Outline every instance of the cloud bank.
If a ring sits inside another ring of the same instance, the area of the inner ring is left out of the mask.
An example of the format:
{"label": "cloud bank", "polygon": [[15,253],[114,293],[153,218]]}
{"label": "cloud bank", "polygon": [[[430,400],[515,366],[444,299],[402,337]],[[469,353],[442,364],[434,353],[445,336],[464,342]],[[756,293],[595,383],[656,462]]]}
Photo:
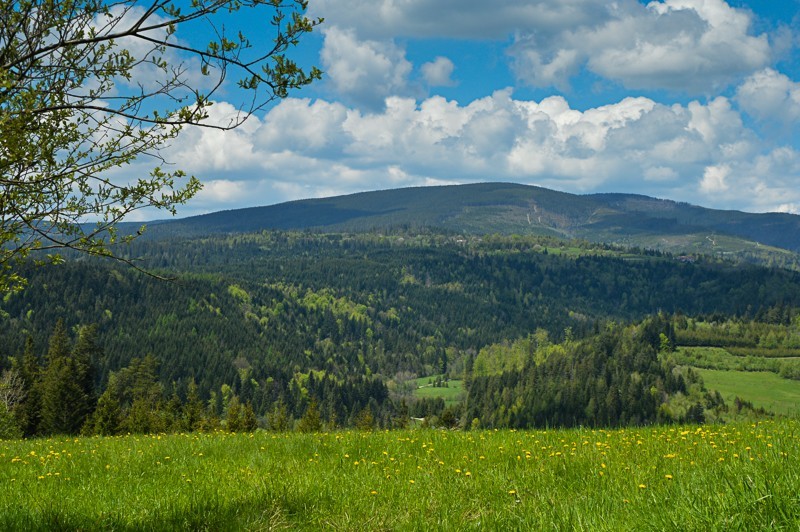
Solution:
{"label": "cloud bank", "polygon": [[[598,2],[594,0],[499,0],[490,3],[473,0],[318,0],[310,4],[310,15],[325,17],[318,58],[326,76],[314,98],[287,98],[230,133],[192,128],[181,134],[164,156],[207,184],[183,214],[376,189],[449,183],[509,181],[539,185],[570,192],[634,192],[715,207],[759,211],[797,212],[800,201],[800,144],[795,140],[800,117],[800,84],[778,66],[781,60],[793,57],[793,41],[800,42],[790,26],[768,29],[750,10],[719,0],[671,0]],[[223,101],[211,108],[210,120],[223,121],[236,110]],[[579,109],[569,99],[584,93],[600,94]]]}

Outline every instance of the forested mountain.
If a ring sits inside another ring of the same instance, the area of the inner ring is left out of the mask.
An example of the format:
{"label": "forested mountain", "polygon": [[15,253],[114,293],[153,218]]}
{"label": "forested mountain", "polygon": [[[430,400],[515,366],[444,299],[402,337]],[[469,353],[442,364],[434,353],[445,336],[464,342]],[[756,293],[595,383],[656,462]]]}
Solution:
{"label": "forested mountain", "polygon": [[[23,366],[26,352],[32,368],[49,368],[51,345],[60,320],[77,345],[86,326],[95,325],[89,354],[95,399],[127,420],[137,412],[161,412],[160,401],[172,405],[173,417],[182,403],[210,404],[214,416],[223,417],[234,403],[248,406],[256,416],[298,420],[311,409],[323,423],[356,424],[359,419],[389,427],[414,414],[443,410],[443,405],[416,404],[407,393],[409,377],[447,373],[458,377],[469,373],[477,355],[485,346],[527,337],[539,330],[553,342],[571,342],[605,332],[609,323],[638,321],[658,312],[754,317],[777,306],[800,306],[800,273],[708,259],[691,261],[661,253],[542,237],[461,235],[408,231],[385,234],[268,232],[139,242],[129,250],[150,271],[178,275],[174,281],[157,280],[120,264],[85,259],[69,260],[65,264],[23,272],[30,281],[24,292],[6,295],[0,306],[0,369]],[[134,424],[93,421],[92,427],[164,429],[172,422],[143,416]],[[661,377],[666,395],[672,391],[661,366],[653,366],[652,385]],[[512,424],[511,418],[491,418],[483,411],[475,416],[495,425]],[[655,421],[650,409],[638,417],[628,412],[626,422]],[[546,418],[547,423],[565,423],[565,418]],[[641,349],[652,357],[652,346]]]}
{"label": "forested mountain", "polygon": [[271,206],[219,212],[185,219],[150,224],[150,237],[194,236],[224,233],[243,233],[268,229],[342,231],[385,231],[401,228],[445,230],[461,234],[483,235],[494,234],[547,235],[665,250],[675,253],[722,254],[770,264],[797,266],[800,249],[800,216],[781,213],[756,214],[708,209],[683,203],[629,194],[574,195],[532,186],[503,183],[486,183],[469,185],[411,188],[361,193],[338,197],[297,201]]}

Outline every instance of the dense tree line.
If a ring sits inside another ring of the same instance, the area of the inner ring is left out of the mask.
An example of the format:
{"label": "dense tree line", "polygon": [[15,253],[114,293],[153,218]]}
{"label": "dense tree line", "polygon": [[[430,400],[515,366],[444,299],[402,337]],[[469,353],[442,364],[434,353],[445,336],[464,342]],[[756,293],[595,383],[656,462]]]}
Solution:
{"label": "dense tree line", "polygon": [[[628,327],[611,321],[598,333],[576,341],[568,330],[562,343],[553,343],[542,329],[521,339],[484,348],[464,365],[466,403],[447,407],[441,398],[415,399],[403,394],[392,394],[382,379],[358,374],[343,379],[325,371],[277,372],[264,381],[254,378],[254,367],[244,358],[234,360],[235,379],[202,396],[193,377],[162,385],[160,362],[152,355],[133,358],[127,366],[113,372],[98,386],[95,368],[107,357],[97,341],[96,326],[76,327],[74,343],[62,320],[56,323],[43,356],[37,355],[32,338],[26,342],[24,351],[7,361],[0,380],[0,438],[62,434],[113,434],[211,430],[250,431],[260,426],[272,430],[319,431],[349,426],[362,429],[403,427],[415,418],[427,426],[474,428],[480,427],[613,426],[676,422],[702,422],[709,416],[716,419],[729,408],[718,394],[708,394],[691,370],[677,366],[671,354],[677,338],[675,324],[681,325],[684,318],[660,314]],[[754,409],[738,398],[733,407],[737,412]]]}
{"label": "dense tree line", "polygon": [[[138,243],[130,252],[143,258],[143,265],[165,273],[181,272],[174,282],[159,281],[120,266],[92,260],[74,260],[54,268],[25,270],[29,285],[24,292],[7,295],[0,305],[0,370],[16,371],[27,385],[24,411],[47,389],[55,394],[58,387],[28,384],[46,376],[79,374],[87,403],[94,431],[178,430],[226,424],[229,411],[253,413],[262,426],[293,426],[312,412],[304,426],[356,426],[396,426],[409,417],[463,417],[465,412],[413,401],[408,393],[396,393],[395,383],[404,375],[460,374],[474,369],[470,408],[480,422],[492,425],[537,423],[551,414],[527,414],[523,420],[505,412],[494,421],[479,396],[500,369],[505,379],[520,380],[527,367],[537,382],[560,370],[559,361],[580,359],[584,373],[609,371],[595,350],[607,349],[597,341],[610,322],[628,322],[660,311],[723,317],[744,322],[757,318],[781,324],[796,319],[792,309],[800,303],[800,275],[792,272],[714,262],[683,263],[663,253],[528,237],[463,237],[451,234],[333,235],[276,232]],[[596,395],[591,422],[634,422],[653,420],[650,399],[637,395],[645,413],[605,410]],[[589,392],[574,390],[560,394],[571,405],[558,421],[589,420],[574,413]],[[667,329],[684,341],[706,329],[685,320]],[[41,409],[20,425],[26,434],[54,431],[34,416],[44,414]],[[491,357],[489,345],[512,344],[512,363]],[[60,319],[66,336],[74,335],[74,345],[50,348]],[[674,391],[666,374],[646,383],[667,394]],[[628,393],[640,394],[630,382],[616,382]],[[78,353],[82,363],[49,352]],[[64,419],[57,430],[82,430]],[[533,365],[527,363],[528,352],[537,352]],[[766,330],[758,342],[773,341]],[[99,421],[91,417],[100,409],[104,417]],[[777,343],[795,340],[774,336]]]}
{"label": "dense tree line", "polygon": [[43,356],[37,355],[31,338],[23,352],[6,361],[0,382],[0,438],[62,434],[112,435],[123,433],[152,433],[222,429],[234,431],[250,431],[260,426],[274,430],[315,430],[345,426],[365,428],[403,426],[408,420],[408,408],[401,402],[396,409],[381,379],[356,376],[341,380],[323,372],[314,372],[285,375],[277,374],[262,383],[252,378],[252,368],[240,361],[235,365],[236,379],[202,396],[193,377],[167,386],[162,384],[160,362],[152,355],[133,358],[127,366],[111,372],[105,382],[97,384],[94,370],[107,356],[97,342],[96,326],[79,326],[74,343],[62,320],[58,320],[50,337],[47,351]]}
{"label": "dense tree line", "polygon": [[719,393],[711,394],[705,391],[698,377],[688,368],[675,365],[666,354],[673,348],[675,336],[670,319],[662,315],[655,315],[636,325],[626,326],[611,324],[597,334],[578,341],[565,341],[554,348],[550,345],[532,345],[530,338],[505,348],[528,351],[522,366],[507,368],[495,373],[470,374],[467,383],[469,392],[462,425],[488,427],[536,427],[617,426],[680,422],[703,422],[708,418],[719,419],[732,407],[737,415],[742,412],[752,413],[753,407],[737,398],[734,405],[726,405]]}
{"label": "dense tree line", "polygon": [[482,347],[543,329],[557,342],[568,328],[577,339],[592,333],[606,320],[636,320],[658,311],[752,317],[782,302],[788,307],[800,304],[800,275],[791,272],[715,263],[686,264],[657,252],[636,253],[580,242],[566,243],[544,238],[498,237],[471,238],[426,233],[419,235],[322,235],[298,233],[262,233],[203,239],[141,242],[130,253],[144,257],[142,265],[166,268],[165,273],[182,272],[174,282],[161,282],[103,262],[75,261],[55,268],[24,271],[31,283],[23,293],[7,296],[0,306],[1,355],[11,356],[22,348],[29,333],[42,345],[57,319],[65,319],[67,327],[96,322],[99,341],[107,355],[97,369],[99,381],[149,352],[161,360],[162,384],[194,377],[203,395],[236,378],[232,360],[244,357],[253,367],[255,380],[263,380],[278,370],[323,370],[340,378],[370,373],[388,378],[400,371],[431,375],[444,366],[457,366]]}

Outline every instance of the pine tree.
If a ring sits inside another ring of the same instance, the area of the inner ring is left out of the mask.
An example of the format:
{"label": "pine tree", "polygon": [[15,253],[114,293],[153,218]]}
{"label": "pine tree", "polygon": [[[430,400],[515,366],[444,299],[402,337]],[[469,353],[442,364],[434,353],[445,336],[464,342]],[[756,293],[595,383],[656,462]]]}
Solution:
{"label": "pine tree", "polygon": [[119,372],[116,385],[117,389],[116,393],[120,400],[122,408],[125,413],[121,422],[121,430],[134,433],[164,432],[170,427],[164,408],[164,395],[162,385],[157,381],[158,369],[158,362],[152,355],[148,354],[142,359],[133,359],[128,367]]}
{"label": "pine tree", "polygon": [[32,436],[36,434],[41,420],[41,402],[40,383],[42,370],[34,349],[33,338],[28,335],[20,366],[25,394],[25,399],[15,412],[18,424],[22,428],[23,436]]}
{"label": "pine tree", "polygon": [[267,428],[272,431],[280,432],[288,430],[292,423],[292,421],[285,403],[281,398],[274,406],[272,411],[267,414]]}
{"label": "pine tree", "polygon": [[86,432],[105,436],[118,434],[120,430],[121,413],[121,408],[117,397],[112,391],[114,387],[111,382],[115,377],[112,373],[109,386],[106,391],[99,398],[96,409],[93,414],[89,423]]}
{"label": "pine tree", "polygon": [[241,424],[241,411],[242,407],[239,400],[238,396],[234,395],[229,401],[229,403],[226,418],[226,427],[231,432],[240,432],[243,430]]}
{"label": "pine tree", "polygon": [[322,428],[322,422],[316,399],[312,398],[304,414],[298,422],[297,430],[304,433],[319,432]]}
{"label": "pine tree", "polygon": [[246,432],[254,432],[258,427],[258,420],[251,403],[247,402],[241,409],[240,414],[240,421],[241,431]]}
{"label": "pine tree", "polygon": [[90,396],[82,386],[83,375],[80,366],[72,355],[70,341],[63,321],[59,320],[51,337],[46,361],[47,365],[42,374],[41,387],[41,411],[40,432],[44,434],[78,434],[89,413]]}
{"label": "pine tree", "polygon": [[200,430],[203,426],[206,418],[204,405],[200,398],[197,385],[193,377],[189,382],[187,389],[187,394],[186,401],[182,408],[183,424],[186,429],[190,431]]}
{"label": "pine tree", "polygon": [[80,327],[77,340],[73,349],[73,356],[75,360],[79,384],[83,390],[85,390],[90,399],[89,408],[93,407],[92,403],[95,395],[96,366],[103,359],[104,352],[98,341],[97,325],[93,324],[86,326]]}
{"label": "pine tree", "polygon": [[359,430],[366,431],[370,431],[373,429],[374,421],[374,416],[371,409],[369,405],[366,405],[356,416],[354,422],[355,427]]}

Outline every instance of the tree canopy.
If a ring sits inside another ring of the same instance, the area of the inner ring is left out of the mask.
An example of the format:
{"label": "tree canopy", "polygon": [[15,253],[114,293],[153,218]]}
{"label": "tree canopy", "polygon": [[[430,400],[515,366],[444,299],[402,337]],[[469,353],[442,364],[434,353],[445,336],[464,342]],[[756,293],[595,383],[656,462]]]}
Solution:
{"label": "tree canopy", "polygon": [[[90,254],[116,256],[112,247],[137,235],[118,236],[114,225],[135,210],[154,207],[171,213],[200,190],[200,182],[178,169],[167,168],[161,149],[187,125],[229,129],[237,127],[253,112],[322,76],[316,66],[305,70],[286,53],[322,21],[305,17],[306,0],[217,0],[108,2],[104,0],[0,0],[0,227],[0,293],[23,286],[25,280],[14,267],[33,251],[73,249]],[[207,110],[219,90],[231,88],[241,96],[236,113],[223,123],[209,123]],[[117,177],[112,170],[145,156],[155,161],[150,173],[131,180]],[[257,33],[272,36],[268,46],[253,44],[239,26],[242,21],[265,25]],[[47,255],[49,261],[60,261],[57,254]]]}

